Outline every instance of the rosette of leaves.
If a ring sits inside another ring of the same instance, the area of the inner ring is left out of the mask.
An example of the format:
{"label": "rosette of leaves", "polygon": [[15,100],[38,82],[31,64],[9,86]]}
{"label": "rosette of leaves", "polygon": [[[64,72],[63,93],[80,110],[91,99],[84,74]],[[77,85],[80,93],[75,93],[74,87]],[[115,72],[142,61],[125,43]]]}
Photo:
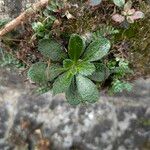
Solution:
{"label": "rosette of leaves", "polygon": [[[29,70],[28,75],[31,80],[35,82],[41,83],[50,82],[52,83],[52,89],[54,95],[61,93],[65,93],[67,101],[71,104],[74,105],[87,102],[92,103],[96,102],[99,98],[99,92],[95,83],[104,81],[109,75],[109,71],[107,67],[99,61],[105,56],[106,56],[110,48],[110,41],[105,38],[100,38],[93,41],[90,44],[86,45],[84,40],[81,36],[76,34],[72,34],[69,40],[68,49],[67,51],[68,55],[64,54],[61,48],[61,45],[57,44],[53,41],[44,40],[40,41],[38,48],[41,53],[46,57],[48,57],[53,61],[49,68],[45,63],[39,62],[33,65]],[[56,66],[53,64],[57,61],[61,62]],[[57,48],[57,53],[56,51]]]}
{"label": "rosette of leaves", "polygon": [[122,7],[123,7],[123,12],[122,10],[121,14],[119,14],[117,13],[112,16],[112,19],[116,22],[121,23],[125,21],[127,21],[129,23],[134,23],[136,20],[144,18],[144,13],[140,11],[133,8],[132,7],[132,1],[129,0],[129,1],[125,3],[125,1],[123,0],[114,0],[114,2],[117,6]]}

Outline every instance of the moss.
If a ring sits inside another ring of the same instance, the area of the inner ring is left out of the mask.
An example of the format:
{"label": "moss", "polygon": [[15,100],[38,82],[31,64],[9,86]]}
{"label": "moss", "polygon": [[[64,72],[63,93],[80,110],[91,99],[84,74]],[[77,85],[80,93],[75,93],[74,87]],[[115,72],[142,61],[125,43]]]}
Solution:
{"label": "moss", "polygon": [[150,48],[150,6],[148,5],[142,4],[143,8],[143,10],[145,13],[145,19],[143,19],[143,21],[138,22],[137,26],[135,30],[134,36],[130,38],[132,46],[131,48],[133,49],[132,62],[133,63],[136,70],[136,71],[140,70],[140,74],[143,76],[147,76],[150,75],[150,65],[149,67],[150,61],[150,52],[149,54]]}
{"label": "moss", "polygon": [[150,76],[150,65],[149,67],[150,61],[150,52],[149,54],[150,46],[150,5],[145,4],[147,3],[142,2],[140,5],[141,8],[139,9],[142,10],[145,14],[145,18],[142,20],[135,22],[134,24],[130,24],[128,29],[121,29],[119,34],[116,35],[115,41],[125,41],[129,43],[128,49],[129,53],[129,58],[128,58],[133,67],[135,72],[136,72],[136,76],[140,77],[138,76],[147,77],[149,74]]}
{"label": "moss", "polygon": [[[107,2],[102,2],[100,6],[94,7],[89,6],[87,3],[83,3],[86,2],[82,0],[74,1],[73,0],[68,2],[78,4],[78,7],[71,5],[69,9],[68,7],[67,10],[73,17],[72,19],[67,19],[66,17],[62,18],[62,17],[58,19],[62,22],[59,28],[60,29],[62,29],[62,31],[58,31],[62,33],[61,34],[69,35],[73,33],[83,34],[89,32],[95,31],[101,27],[101,25],[106,24],[110,24],[111,20],[111,15],[113,12],[113,7],[115,7],[111,5]],[[107,11],[103,9],[107,7]],[[55,29],[55,33],[57,31],[56,27]],[[65,9],[64,12],[65,14]]]}

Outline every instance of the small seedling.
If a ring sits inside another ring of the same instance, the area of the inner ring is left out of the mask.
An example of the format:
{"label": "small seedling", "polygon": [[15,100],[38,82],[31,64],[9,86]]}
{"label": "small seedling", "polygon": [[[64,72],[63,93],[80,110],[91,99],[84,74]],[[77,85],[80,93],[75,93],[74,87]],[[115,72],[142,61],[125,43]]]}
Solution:
{"label": "small seedling", "polygon": [[132,3],[133,2],[129,1],[128,2],[124,4],[123,2],[122,5],[118,5],[116,6],[120,6],[124,5],[123,10],[121,13],[122,14],[119,14],[117,13],[112,16],[112,19],[116,22],[120,23],[126,21],[129,23],[134,23],[134,21],[140,19],[144,17],[144,13],[140,11],[138,11],[133,8],[132,7]]}
{"label": "small seedling", "polygon": [[[109,69],[103,64],[99,61],[105,56],[106,56],[111,46],[110,41],[107,39],[102,37],[93,41],[87,46],[85,41],[79,34],[72,34],[69,41],[67,53],[63,50],[61,45],[55,41],[44,39],[39,42],[38,48],[42,55],[48,60],[51,60],[50,68],[45,62],[39,62],[32,65],[28,72],[28,76],[30,80],[37,83],[42,85],[46,83],[51,83],[54,96],[55,95],[61,93],[65,93],[67,101],[72,105],[76,105],[80,103],[90,102],[91,103],[96,102],[99,98],[99,92],[95,83],[96,82],[101,82],[105,80],[109,75]],[[56,63],[58,63],[57,65],[56,67]]]}

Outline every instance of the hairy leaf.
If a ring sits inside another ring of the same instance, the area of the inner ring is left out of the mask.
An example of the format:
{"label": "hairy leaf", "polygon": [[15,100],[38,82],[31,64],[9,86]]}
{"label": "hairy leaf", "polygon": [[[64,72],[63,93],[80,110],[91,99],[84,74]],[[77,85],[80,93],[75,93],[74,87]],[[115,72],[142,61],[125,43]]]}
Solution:
{"label": "hairy leaf", "polygon": [[40,40],[38,45],[38,49],[44,57],[49,58],[54,61],[59,61],[65,58],[66,57],[66,53],[62,50],[62,46],[58,43],[55,41],[54,41],[47,39],[43,39],[41,40]]}
{"label": "hairy leaf", "polygon": [[109,69],[103,64],[99,63],[95,63],[96,69],[96,70],[90,77],[91,80],[99,82],[106,80],[110,74],[109,71]]}
{"label": "hairy leaf", "polygon": [[81,98],[81,96],[80,98],[77,90],[77,87],[75,81],[76,80],[72,80],[72,82],[70,86],[66,92],[66,98],[69,104],[73,105],[77,105],[82,101]]}
{"label": "hairy leaf", "polygon": [[106,55],[107,55],[108,52],[111,46],[110,41],[108,39],[104,38],[100,38],[100,39],[93,42],[89,45],[85,53],[84,52],[84,57],[83,55],[84,60],[91,61],[95,61],[99,60]]}
{"label": "hairy leaf", "polygon": [[82,37],[76,34],[72,34],[70,38],[68,48],[68,52],[69,56],[72,60],[77,61],[82,53],[83,53],[85,45],[84,40],[81,38]]}
{"label": "hairy leaf", "polygon": [[99,93],[97,88],[95,84],[89,79],[81,75],[78,75],[76,78],[77,87],[79,95],[82,99],[84,101],[86,101],[92,103],[98,101],[99,97]]}
{"label": "hairy leaf", "polygon": [[53,84],[53,92],[55,96],[56,94],[66,92],[66,91],[69,87],[71,83],[73,76],[74,75],[72,75],[68,72],[66,72],[64,73],[57,78]]}
{"label": "hairy leaf", "polygon": [[41,62],[39,62],[34,64],[30,67],[30,68],[28,72],[28,76],[30,80],[31,79],[33,82],[41,84],[46,83],[46,82],[54,80],[55,78],[63,72],[63,70],[61,66],[57,64],[51,64],[49,68],[45,63]]}
{"label": "hairy leaf", "polygon": [[47,65],[46,64],[41,62],[36,62],[38,63],[33,64],[30,68],[28,72],[28,78],[34,82],[39,84],[43,84],[47,82],[48,80],[47,76],[46,75],[46,71]]}
{"label": "hairy leaf", "polygon": [[95,67],[94,64],[91,63],[86,61],[83,61],[79,63],[77,67],[78,69],[78,73],[83,75],[86,76],[90,75],[95,71]]}

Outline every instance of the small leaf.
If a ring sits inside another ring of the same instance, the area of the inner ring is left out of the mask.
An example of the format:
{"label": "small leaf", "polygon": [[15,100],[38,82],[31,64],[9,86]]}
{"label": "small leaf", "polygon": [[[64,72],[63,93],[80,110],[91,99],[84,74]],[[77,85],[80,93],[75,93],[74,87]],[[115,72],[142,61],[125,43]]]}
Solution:
{"label": "small leaf", "polygon": [[144,18],[144,13],[140,11],[136,11],[133,15],[132,17],[131,15],[132,19],[136,20],[139,19]]}
{"label": "small leaf", "polygon": [[69,56],[72,60],[77,61],[83,52],[84,51],[85,43],[83,39],[81,38],[82,37],[76,34],[72,34],[70,38],[68,48],[68,52]]}
{"label": "small leaf", "polygon": [[65,59],[63,62],[63,67],[65,68],[69,68],[73,65],[73,61],[70,59]]}
{"label": "small leaf", "polygon": [[80,97],[79,98],[79,94],[78,94],[76,85],[75,80],[72,80],[72,82],[70,86],[66,92],[66,98],[69,104],[73,105],[77,105],[82,101]]}
{"label": "small leaf", "polygon": [[111,46],[110,41],[108,39],[104,38],[100,38],[100,39],[95,41],[90,44],[85,52],[83,58],[85,59],[83,60],[91,61],[95,61],[99,60],[106,55],[107,55],[108,52]]}
{"label": "small leaf", "polygon": [[125,19],[125,17],[119,14],[115,14],[112,16],[112,20],[116,21],[114,22],[119,22],[120,23],[124,21]]}
{"label": "small leaf", "polygon": [[123,7],[125,4],[125,0],[113,0],[114,4],[119,7]]}
{"label": "small leaf", "polygon": [[69,87],[71,83],[73,76],[74,75],[72,75],[68,72],[66,72],[64,73],[57,78],[53,84],[53,92],[55,96],[56,94],[66,92],[66,91]]}
{"label": "small leaf", "polygon": [[45,28],[44,24],[43,24],[40,22],[34,22],[33,24],[32,22],[32,27],[35,32],[41,32],[45,30]]}
{"label": "small leaf", "polygon": [[45,63],[41,62],[39,62],[34,64],[30,67],[30,68],[28,72],[28,78],[32,80],[34,82],[39,84],[43,84],[49,81],[50,81],[54,80],[57,76],[63,72],[64,72],[64,71],[60,65],[56,64],[51,64],[51,65],[49,68]]}
{"label": "small leaf", "polygon": [[65,58],[66,57],[66,53],[62,50],[62,46],[58,43],[55,41],[54,41],[47,39],[43,39],[41,40],[40,40],[38,45],[38,49],[44,57],[49,58],[54,61],[59,61]]}
{"label": "small leaf", "polygon": [[106,80],[110,74],[109,69],[103,64],[99,63],[95,63],[96,69],[96,70],[90,77],[90,79],[94,81],[99,82]]}
{"label": "small leaf", "polygon": [[34,64],[30,67],[30,68],[28,72],[28,78],[34,82],[39,84],[43,84],[47,82],[48,80],[47,76],[46,75],[46,71],[47,65],[41,62],[39,62]]}
{"label": "small leaf", "polygon": [[89,5],[94,6],[98,5],[103,1],[101,0],[89,0]]}
{"label": "small leaf", "polygon": [[112,86],[110,90],[111,93],[115,93],[124,92],[122,91],[126,90],[130,92],[132,89],[132,85],[129,83],[124,81],[118,80],[120,79],[116,79],[112,82]]}
{"label": "small leaf", "polygon": [[78,69],[78,73],[85,76],[91,75],[95,70],[95,68],[94,64],[93,64],[89,62],[87,62],[83,61],[79,63],[77,67]]}
{"label": "small leaf", "polygon": [[79,95],[82,99],[83,101],[87,101],[88,102],[93,103],[97,101],[98,101],[99,97],[99,93],[97,88],[95,84],[89,79],[85,77],[81,76],[83,75],[78,75],[76,78],[77,87]]}

